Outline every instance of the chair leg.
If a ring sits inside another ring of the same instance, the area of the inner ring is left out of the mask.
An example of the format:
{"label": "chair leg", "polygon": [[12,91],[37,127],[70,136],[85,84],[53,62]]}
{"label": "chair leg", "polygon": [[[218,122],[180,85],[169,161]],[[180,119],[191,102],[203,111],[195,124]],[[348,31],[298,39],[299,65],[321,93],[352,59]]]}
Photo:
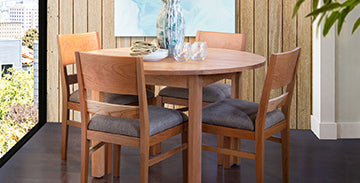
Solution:
{"label": "chair leg", "polygon": [[68,138],[69,124],[68,126],[67,121],[69,118],[69,111],[66,105],[66,109],[65,107],[63,107],[62,122],[62,132],[61,137],[62,135],[61,148],[61,158],[62,160],[66,160],[67,158],[67,154]]}
{"label": "chair leg", "polygon": [[[223,155],[224,159],[224,168],[226,169],[230,168],[230,156],[228,155]],[[224,148],[229,149],[230,149],[231,145],[231,138],[229,137],[224,137],[224,145],[223,143]]]}
{"label": "chair leg", "polygon": [[151,156],[155,156],[157,152],[156,149],[157,151],[156,146],[158,144],[151,146],[150,149],[150,154]]}
{"label": "chair leg", "polygon": [[[219,147],[223,147],[224,141],[224,137],[220,135],[217,135],[217,146]],[[223,164],[223,154],[219,153],[217,153],[217,162],[218,166],[224,165]]]}
{"label": "chair leg", "polygon": [[149,144],[144,145],[143,143],[140,148],[140,183],[148,183],[149,163]]}
{"label": "chair leg", "polygon": [[86,137],[82,137],[81,144],[81,183],[86,183],[88,182],[88,178],[89,160],[89,140],[86,139]]}
{"label": "chair leg", "polygon": [[119,177],[120,175],[120,171],[121,155],[121,145],[115,145],[114,143],[113,158],[113,176],[115,177]]}
{"label": "chair leg", "polygon": [[257,140],[255,143],[255,149],[256,153],[255,157],[256,165],[256,177],[257,183],[264,183],[264,140]]}
{"label": "chair leg", "polygon": [[154,156],[161,153],[161,143],[157,143],[159,144],[156,144],[150,147],[150,155],[153,156]]}
{"label": "chair leg", "polygon": [[112,166],[111,168],[112,160],[112,145],[111,143],[107,143],[105,146],[105,152],[106,164],[105,168],[106,174],[111,174],[111,170]]}
{"label": "chair leg", "polygon": [[[241,150],[241,139],[239,138],[232,137],[231,140],[231,149],[239,151]],[[241,158],[236,156],[231,156],[230,161],[231,164],[236,164],[234,165],[240,164]]]}
{"label": "chair leg", "polygon": [[[188,150],[186,149],[182,151],[182,155],[183,167],[183,183],[187,183],[188,181]],[[187,132],[183,132],[182,135],[182,144],[188,143],[188,134]]]}
{"label": "chair leg", "polygon": [[290,130],[286,129],[282,131],[281,132],[281,136],[282,144],[281,142],[282,152],[282,163],[283,179],[283,183],[288,183],[289,181],[289,131]]}

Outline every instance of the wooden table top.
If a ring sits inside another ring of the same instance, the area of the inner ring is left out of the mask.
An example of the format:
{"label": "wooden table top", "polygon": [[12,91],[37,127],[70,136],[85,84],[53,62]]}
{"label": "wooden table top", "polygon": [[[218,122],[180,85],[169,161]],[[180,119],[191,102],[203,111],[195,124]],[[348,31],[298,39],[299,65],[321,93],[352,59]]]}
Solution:
{"label": "wooden table top", "polygon": [[[258,68],[266,64],[266,59],[262,56],[246,52],[233,50],[209,48],[208,51],[208,55],[205,60],[201,61],[194,61],[190,59],[185,62],[179,62],[172,58],[166,58],[160,61],[154,62],[148,62],[144,61],[144,71],[146,75],[200,75],[221,74],[237,72]],[[108,55],[121,56],[129,56],[130,52],[130,48],[118,48],[114,49],[105,49],[93,51],[89,53]]]}

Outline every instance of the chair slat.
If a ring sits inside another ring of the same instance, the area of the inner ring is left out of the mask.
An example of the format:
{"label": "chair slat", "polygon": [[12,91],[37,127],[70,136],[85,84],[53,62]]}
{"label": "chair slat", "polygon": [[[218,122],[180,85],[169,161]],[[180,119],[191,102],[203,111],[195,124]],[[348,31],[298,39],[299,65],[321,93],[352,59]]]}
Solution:
{"label": "chair slat", "polygon": [[224,148],[214,147],[215,146],[202,145],[202,149],[206,151],[209,151],[223,154],[228,155],[230,155],[240,157],[251,159],[255,159],[255,154],[253,153],[237,151],[238,150],[233,150]]}
{"label": "chair slat", "polygon": [[87,130],[87,137],[89,140],[93,140],[100,141],[108,143],[122,145],[136,147],[140,147],[140,138],[127,136],[123,135],[114,134],[105,132],[89,130]]}
{"label": "chair slat", "polygon": [[81,62],[82,71],[84,88],[87,89],[109,93],[123,94],[134,95],[138,95],[137,71],[136,61],[143,59],[140,57],[127,57],[107,56],[105,57],[101,55],[82,52],[79,52],[79,59],[82,60],[82,59],[87,61]]}
{"label": "chair slat", "polygon": [[245,51],[246,47],[246,34],[223,33],[221,32],[201,31],[197,31],[196,40],[197,41],[207,42],[208,47],[211,48],[234,49],[233,50]]}
{"label": "chair slat", "polygon": [[91,100],[87,100],[87,102],[88,112],[96,114],[111,116],[115,117],[132,118],[139,118],[139,106],[119,105],[107,103],[100,102]]}
{"label": "chair slat", "polygon": [[277,97],[270,100],[269,100],[267,112],[270,112],[275,110],[281,107],[285,104],[289,93],[287,92],[285,92],[285,93]]}
{"label": "chair slat", "polygon": [[99,36],[98,32],[88,32],[90,33],[72,34],[62,35],[58,35],[58,40],[59,54],[60,60],[64,66],[75,63],[75,51],[89,51],[101,49]]}
{"label": "chair slat", "polygon": [[149,160],[149,166],[151,166],[173,155],[186,149],[187,149],[187,144],[184,144],[180,146],[169,151],[165,153],[163,153]]}
{"label": "chair slat", "polygon": [[300,49],[298,48],[292,51],[283,53],[275,54],[272,55],[270,60],[270,64],[271,66],[271,62],[275,62],[272,74],[272,80],[271,89],[275,89],[286,86],[287,85],[293,80],[296,67],[298,58],[300,54]]}

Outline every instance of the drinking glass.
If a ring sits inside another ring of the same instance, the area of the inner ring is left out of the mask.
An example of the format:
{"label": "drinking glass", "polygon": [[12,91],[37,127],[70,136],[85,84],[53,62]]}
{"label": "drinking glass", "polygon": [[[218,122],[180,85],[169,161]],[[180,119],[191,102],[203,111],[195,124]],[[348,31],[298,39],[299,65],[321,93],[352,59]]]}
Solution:
{"label": "drinking glass", "polygon": [[176,60],[181,62],[186,61],[190,58],[191,54],[191,48],[190,43],[186,42],[178,44],[175,47],[175,58]]}
{"label": "drinking glass", "polygon": [[194,42],[191,47],[192,57],[191,55],[192,60],[197,61],[201,61],[205,59],[208,53],[208,49],[207,44],[206,42]]}

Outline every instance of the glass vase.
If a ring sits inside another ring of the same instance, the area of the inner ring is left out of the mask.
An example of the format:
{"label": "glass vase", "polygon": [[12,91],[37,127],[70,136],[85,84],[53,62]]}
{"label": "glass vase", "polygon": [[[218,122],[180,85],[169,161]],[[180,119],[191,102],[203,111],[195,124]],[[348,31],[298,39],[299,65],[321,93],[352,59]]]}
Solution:
{"label": "glass vase", "polygon": [[182,44],[184,40],[185,28],[185,22],[184,17],[180,3],[181,0],[162,0],[163,4],[157,20],[157,37],[160,48],[164,49],[168,49],[169,53],[169,57],[174,57],[175,53],[175,46],[178,44]]}

